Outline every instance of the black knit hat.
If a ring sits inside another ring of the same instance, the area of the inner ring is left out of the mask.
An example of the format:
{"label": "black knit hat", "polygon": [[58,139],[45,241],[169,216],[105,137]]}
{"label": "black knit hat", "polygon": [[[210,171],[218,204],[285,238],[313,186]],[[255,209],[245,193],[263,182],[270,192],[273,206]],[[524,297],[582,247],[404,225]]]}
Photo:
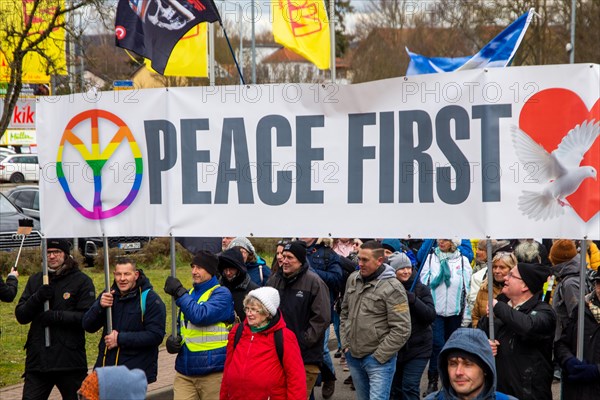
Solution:
{"label": "black knit hat", "polygon": [[210,252],[205,250],[200,250],[202,251],[197,252],[194,257],[192,261],[191,266],[193,267],[194,265],[202,268],[206,271],[213,276],[217,274],[219,260],[216,255]]}
{"label": "black knit hat", "polygon": [[219,271],[222,272],[226,268],[234,268],[240,271],[246,272],[246,268],[244,264],[243,257],[241,251],[236,247],[226,250],[217,257],[219,261],[218,266]]}
{"label": "black knit hat", "polygon": [[66,255],[70,255],[71,245],[67,240],[63,239],[48,239],[47,242],[47,249],[57,249],[63,251]]}
{"label": "black knit hat", "polygon": [[523,281],[528,288],[531,293],[534,294],[540,292],[543,288],[544,284],[551,273],[550,268],[541,264],[518,263],[517,267]]}
{"label": "black knit hat", "polygon": [[298,260],[302,264],[306,263],[306,244],[302,241],[292,241],[284,246],[283,251],[292,253]]}

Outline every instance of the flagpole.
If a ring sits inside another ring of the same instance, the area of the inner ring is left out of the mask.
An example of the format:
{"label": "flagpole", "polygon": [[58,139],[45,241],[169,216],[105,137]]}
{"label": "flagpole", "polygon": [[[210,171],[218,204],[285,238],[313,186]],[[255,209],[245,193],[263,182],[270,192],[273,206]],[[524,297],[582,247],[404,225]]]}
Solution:
{"label": "flagpole", "polygon": [[221,28],[222,28],[230,51],[237,69],[242,85],[244,85],[245,81],[237,59],[234,52],[230,41],[227,34],[224,26],[220,20],[220,24]]}
{"label": "flagpole", "polygon": [[571,5],[571,15],[570,38],[570,42],[571,46],[570,53],[570,63],[573,64],[575,60],[575,38],[576,16],[576,0],[572,0]]}
{"label": "flagpole", "polygon": [[251,73],[252,83],[256,85],[256,49],[255,26],[255,5],[254,0],[251,0],[251,59]]}
{"label": "flagpole", "polygon": [[335,0],[329,0],[329,24],[330,32],[331,62],[330,66],[331,76],[332,83],[336,84],[336,53],[335,30]]}
{"label": "flagpole", "polygon": [[210,86],[215,86],[215,71],[214,38],[214,29],[213,24],[208,24],[209,46],[209,82]]}

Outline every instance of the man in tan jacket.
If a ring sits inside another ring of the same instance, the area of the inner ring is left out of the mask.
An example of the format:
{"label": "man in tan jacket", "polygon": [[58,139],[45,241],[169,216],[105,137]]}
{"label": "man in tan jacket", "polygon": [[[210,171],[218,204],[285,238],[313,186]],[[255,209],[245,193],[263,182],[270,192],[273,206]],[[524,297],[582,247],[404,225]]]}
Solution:
{"label": "man in tan jacket", "polygon": [[401,283],[396,279],[394,269],[385,263],[384,250],[378,241],[368,241],[362,245],[358,254],[359,270],[349,277],[342,306],[340,331],[342,344],[354,383],[358,400],[379,399],[388,399],[395,370],[397,353],[404,345],[410,336],[411,328],[409,307],[405,290]]}

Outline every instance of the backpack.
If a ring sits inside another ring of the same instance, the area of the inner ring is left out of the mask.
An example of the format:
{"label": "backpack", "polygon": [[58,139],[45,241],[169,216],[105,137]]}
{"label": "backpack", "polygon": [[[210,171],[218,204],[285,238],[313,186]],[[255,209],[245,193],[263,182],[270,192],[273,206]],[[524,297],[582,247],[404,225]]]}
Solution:
{"label": "backpack", "polygon": [[[275,346],[278,358],[282,368],[284,367],[283,358],[284,353],[283,340],[283,332],[281,328],[274,331],[274,338]],[[238,323],[238,327],[235,334],[233,344],[233,350],[234,352],[237,345],[241,338],[243,330],[243,325]]]}

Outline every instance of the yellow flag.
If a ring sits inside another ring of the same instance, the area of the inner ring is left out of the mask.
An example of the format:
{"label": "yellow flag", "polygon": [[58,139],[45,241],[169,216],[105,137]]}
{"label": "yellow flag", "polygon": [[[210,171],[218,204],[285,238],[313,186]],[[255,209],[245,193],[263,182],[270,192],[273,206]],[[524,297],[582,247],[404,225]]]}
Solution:
{"label": "yellow flag", "polygon": [[272,5],[273,31],[275,41],[292,50],[312,62],[320,69],[330,69],[330,30],[329,23],[323,0],[271,0]]}
{"label": "yellow flag", "polygon": [[[200,23],[191,28],[176,44],[169,58],[165,71],[164,76],[208,77],[208,68],[207,37],[208,23]],[[146,59],[145,62],[146,67],[152,71],[150,60]]]}
{"label": "yellow flag", "polygon": [[[64,1],[56,1],[44,0],[40,1],[34,15],[31,14],[35,5],[32,0],[22,0],[18,1],[0,1],[0,17],[7,28],[0,30],[0,82],[9,82],[11,69],[10,64],[13,59],[13,53],[16,43],[22,35],[26,35],[25,43],[23,47],[27,47],[27,43],[37,40],[41,33],[45,32],[57,8],[65,9]],[[30,52],[26,54],[23,60],[22,82],[27,83],[47,83],[51,80],[48,73],[66,75],[65,32],[64,28],[57,28],[52,31],[47,38],[36,48],[53,62],[54,68],[51,72],[47,70],[47,61],[36,52]],[[24,23],[31,19],[31,28],[26,32]],[[56,24],[62,24],[62,17],[58,17]],[[9,36],[7,32],[12,32]]]}

